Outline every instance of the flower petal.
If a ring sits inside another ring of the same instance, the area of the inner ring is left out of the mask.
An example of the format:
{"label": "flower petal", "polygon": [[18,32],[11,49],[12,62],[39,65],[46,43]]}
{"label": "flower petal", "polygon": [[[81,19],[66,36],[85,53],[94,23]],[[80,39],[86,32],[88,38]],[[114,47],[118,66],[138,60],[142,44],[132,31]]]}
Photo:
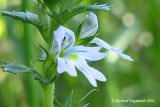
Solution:
{"label": "flower petal", "polygon": [[120,56],[121,57],[124,59],[132,61],[134,60],[129,56],[122,53],[118,53]]}
{"label": "flower petal", "polygon": [[65,60],[67,64],[66,65],[67,68],[66,71],[70,76],[77,76],[77,71],[76,73],[75,65],[74,65],[72,60],[66,60],[68,59]]}
{"label": "flower petal", "polygon": [[98,28],[98,21],[97,17],[93,12],[89,12],[88,16],[87,14],[86,17],[86,18],[83,23],[80,34],[80,38],[85,38],[91,36],[95,34]]}
{"label": "flower petal", "polygon": [[66,68],[66,64],[64,59],[59,57],[58,56],[58,60],[57,71],[58,73],[62,73],[65,72]]}
{"label": "flower petal", "polygon": [[109,50],[113,51],[119,55],[120,55],[121,58],[132,61],[134,60],[129,56],[122,53],[124,51],[117,48],[110,46],[109,44],[102,40],[96,37],[89,43],[95,43],[99,46]]}
{"label": "flower petal", "polygon": [[66,72],[71,76],[77,76],[77,72],[76,72],[74,64],[73,65],[72,61],[69,61],[69,60],[58,57],[58,59],[57,72],[60,73]]}
{"label": "flower petal", "polygon": [[98,51],[102,48],[100,47],[91,47],[79,46],[75,46],[71,49],[73,50],[70,50],[70,53],[74,54],[78,54],[81,55],[86,59],[92,61],[100,60],[107,56],[108,53],[103,53]]}
{"label": "flower petal", "polygon": [[58,26],[60,27],[55,31],[54,32],[54,38],[53,43],[51,49],[52,50],[50,50],[53,55],[59,55],[61,48],[62,43],[65,35],[65,31],[63,27],[62,26]]}
{"label": "flower petal", "polygon": [[89,43],[96,43],[97,45],[106,49],[112,50],[112,47],[107,43],[101,39],[100,39],[96,37]]}
{"label": "flower petal", "polygon": [[99,71],[91,67],[89,67],[90,71],[96,80],[102,81],[106,81],[107,80],[105,76]]}
{"label": "flower petal", "polygon": [[65,30],[65,35],[64,40],[62,44],[62,50],[65,51],[69,50],[73,45],[75,41],[75,35],[73,31],[65,27],[62,28]]}
{"label": "flower petal", "polygon": [[74,61],[75,63],[74,62],[75,65],[84,75],[94,87],[97,87],[97,84],[95,79],[91,72],[85,67],[89,67],[88,66],[85,60],[80,60],[78,61]]}

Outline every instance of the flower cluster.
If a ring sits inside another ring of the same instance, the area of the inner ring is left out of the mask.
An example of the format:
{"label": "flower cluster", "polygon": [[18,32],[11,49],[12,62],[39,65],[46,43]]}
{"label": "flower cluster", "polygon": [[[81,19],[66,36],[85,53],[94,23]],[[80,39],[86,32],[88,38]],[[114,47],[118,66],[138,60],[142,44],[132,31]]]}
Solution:
{"label": "flower cluster", "polygon": [[[87,61],[97,61],[102,59],[106,57],[108,53],[104,52],[100,52],[101,49],[104,48],[115,52],[120,55],[123,59],[126,59],[132,61],[134,60],[129,56],[122,53],[122,50],[116,48],[111,46],[107,43],[99,38],[96,37],[92,40],[88,42],[90,43],[94,43],[98,46],[90,47],[79,45],[74,46],[75,42],[75,33],[71,30],[63,26],[59,26],[59,27],[56,31],[52,32],[54,33],[54,39],[49,53],[53,58],[53,59],[57,64],[57,72],[60,73],[66,72],[71,76],[77,76],[76,68],[84,74],[85,76],[94,87],[98,87],[97,86],[96,80],[102,81],[106,81],[106,77],[99,71],[91,67],[87,64]],[[98,28],[98,21],[97,17],[94,13],[90,12],[86,17],[82,24],[80,33],[79,38],[76,39],[80,40],[95,35],[96,32]],[[45,52],[44,54],[43,52],[43,58],[47,57],[46,56]]]}

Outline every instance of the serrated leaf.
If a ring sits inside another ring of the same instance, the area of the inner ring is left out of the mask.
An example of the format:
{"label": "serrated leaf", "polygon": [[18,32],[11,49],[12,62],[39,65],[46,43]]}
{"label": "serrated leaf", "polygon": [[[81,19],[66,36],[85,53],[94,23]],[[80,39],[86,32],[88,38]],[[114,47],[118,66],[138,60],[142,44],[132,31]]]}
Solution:
{"label": "serrated leaf", "polygon": [[37,14],[32,13],[28,11],[24,12],[15,12],[17,11],[10,12],[6,11],[2,11],[0,12],[3,16],[7,16],[10,17],[14,19],[23,21],[23,22],[32,24],[39,28],[40,26],[40,22]]}
{"label": "serrated leaf", "polygon": [[4,72],[9,72],[15,74],[21,73],[25,73],[29,72],[33,74],[35,79],[40,81],[40,82],[44,84],[48,84],[52,83],[58,79],[59,77],[59,75],[57,75],[50,79],[45,78],[35,70],[32,68],[30,68],[22,64],[18,63],[12,63],[2,60],[2,62],[6,65],[1,65],[2,68]]}
{"label": "serrated leaf", "polygon": [[65,104],[64,107],[71,107],[72,101],[73,89],[72,91],[68,98],[67,99]]}
{"label": "serrated leaf", "polygon": [[43,23],[42,25],[39,19],[37,14],[32,13],[28,11],[24,12],[18,12],[14,11],[12,12],[4,11],[0,11],[0,13],[1,15],[10,17],[16,20],[21,20],[23,22],[31,24],[37,27],[38,31],[39,30],[43,37],[46,42],[48,39],[48,33],[46,35],[46,32],[48,32],[48,28],[49,30],[48,25],[47,25]]}
{"label": "serrated leaf", "polygon": [[88,107],[89,103],[86,104],[81,107]]}
{"label": "serrated leaf", "polygon": [[39,16],[28,11],[26,11],[25,16],[26,14],[26,18],[28,21],[29,22],[32,24],[37,25],[35,26],[40,26],[40,22],[38,17]]}
{"label": "serrated leaf", "polygon": [[86,10],[102,10],[106,12],[108,12],[109,11],[111,6],[107,6],[107,4],[101,4],[99,5],[92,5],[86,6]]}
{"label": "serrated leaf", "polygon": [[7,62],[8,61],[4,61],[2,62],[6,65],[1,65],[2,69],[6,72],[9,72],[15,74],[19,73],[30,72],[30,68],[27,67],[21,64],[17,63],[16,64]]}
{"label": "serrated leaf", "polygon": [[50,13],[48,13],[50,17],[51,17],[57,20],[58,23],[59,21],[59,24],[63,25],[65,23],[74,16],[81,13],[88,11],[101,10],[105,11],[105,12],[109,11],[111,6],[109,6],[106,4],[102,4],[98,5],[95,5],[81,6],[71,9],[64,10],[63,12],[58,14],[57,12],[56,17],[55,16],[55,11],[54,14]]}

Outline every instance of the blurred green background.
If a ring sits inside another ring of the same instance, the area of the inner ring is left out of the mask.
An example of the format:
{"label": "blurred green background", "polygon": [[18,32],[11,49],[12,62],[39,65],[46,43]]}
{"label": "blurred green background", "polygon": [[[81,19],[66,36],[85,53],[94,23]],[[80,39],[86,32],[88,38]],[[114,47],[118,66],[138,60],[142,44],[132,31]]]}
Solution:
{"label": "blurred green background", "polygon": [[[129,55],[134,59],[134,63],[123,59],[114,53],[109,52],[108,57],[96,63],[92,66],[101,71],[107,78],[107,82],[98,82],[98,92],[94,92],[81,103],[80,106],[85,104],[90,103],[89,107],[160,107],[160,0],[99,0],[84,0],[85,5],[97,3],[100,4],[104,3],[108,3],[113,6],[109,12],[97,11],[95,12],[98,17],[99,21],[99,28],[97,33],[100,34],[99,38],[101,38],[113,46],[123,49],[125,54]],[[0,58],[12,62],[20,62],[30,67],[30,61],[34,64],[36,69],[40,69],[40,63],[35,59],[41,57],[41,50],[38,46],[37,43],[45,44],[40,34],[36,28],[31,25],[22,23],[21,21],[17,21],[10,18],[0,16]],[[29,74],[15,75],[3,72],[0,67],[0,107],[42,107],[41,96],[41,90],[38,81],[34,81],[33,77]],[[86,78],[78,71],[78,77],[70,77],[67,73],[63,73],[60,78],[56,84],[55,95],[59,101],[63,103],[73,89],[73,106],[89,91],[93,88]],[[0,0],[0,10],[17,11],[23,11],[28,10],[34,13],[37,11],[32,1],[33,0]],[[72,19],[65,25],[74,31],[75,31],[82,18],[84,18],[87,13],[76,16]],[[155,101],[151,103],[147,102],[143,103],[135,103],[113,102],[113,100],[129,100],[127,99],[137,100],[150,99]],[[1,61],[0,65],[2,65]]]}

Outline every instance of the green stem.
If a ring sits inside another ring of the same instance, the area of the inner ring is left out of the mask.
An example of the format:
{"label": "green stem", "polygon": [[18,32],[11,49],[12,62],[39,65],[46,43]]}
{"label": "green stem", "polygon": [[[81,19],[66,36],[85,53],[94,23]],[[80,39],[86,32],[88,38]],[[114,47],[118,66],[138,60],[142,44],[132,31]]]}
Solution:
{"label": "green stem", "polygon": [[86,98],[93,92],[96,91],[100,91],[97,89],[93,89],[87,93],[84,97],[82,97],[74,107],[78,107],[79,104]]}
{"label": "green stem", "polygon": [[54,102],[54,93],[55,83],[51,83],[53,84],[41,84],[42,88],[42,92],[43,102],[43,107],[54,107],[53,100]]}

